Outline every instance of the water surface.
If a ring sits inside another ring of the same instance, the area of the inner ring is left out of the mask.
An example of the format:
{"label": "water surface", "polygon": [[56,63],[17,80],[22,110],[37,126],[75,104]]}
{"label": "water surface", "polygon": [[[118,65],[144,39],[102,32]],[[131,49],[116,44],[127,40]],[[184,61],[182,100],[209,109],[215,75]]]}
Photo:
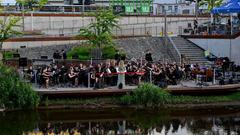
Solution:
{"label": "water surface", "polygon": [[158,135],[240,135],[240,109],[229,109],[223,108],[221,109],[199,109],[191,110],[187,109],[183,110],[173,110],[167,109],[155,111],[153,110],[128,110],[124,109],[118,110],[110,109],[112,110],[63,110],[17,111],[0,113],[0,135],[36,135],[49,134],[53,135],[57,134],[66,135],[114,135],[119,134]]}

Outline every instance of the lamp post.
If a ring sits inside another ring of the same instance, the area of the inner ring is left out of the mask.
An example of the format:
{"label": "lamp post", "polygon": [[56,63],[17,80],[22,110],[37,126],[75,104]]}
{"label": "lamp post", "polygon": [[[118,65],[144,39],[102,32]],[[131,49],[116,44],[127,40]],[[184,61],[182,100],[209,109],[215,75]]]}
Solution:
{"label": "lamp post", "polygon": [[[168,51],[167,48],[167,12],[165,8],[164,9],[164,42],[166,53]],[[166,57],[164,53],[164,55],[164,60]]]}
{"label": "lamp post", "polygon": [[85,0],[82,0],[82,11],[84,14],[85,10]]}

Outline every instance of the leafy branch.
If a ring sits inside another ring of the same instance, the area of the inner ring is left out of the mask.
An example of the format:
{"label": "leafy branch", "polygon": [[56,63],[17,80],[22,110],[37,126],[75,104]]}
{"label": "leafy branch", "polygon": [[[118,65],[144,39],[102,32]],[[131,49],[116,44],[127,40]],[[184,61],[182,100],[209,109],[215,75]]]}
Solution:
{"label": "leafy branch", "polygon": [[100,47],[103,45],[111,45],[113,44],[112,39],[113,34],[112,33],[112,29],[115,28],[119,28],[118,23],[119,19],[118,21],[119,16],[112,14],[114,13],[110,10],[100,10],[92,14],[95,18],[95,22],[90,23],[87,27],[80,29],[79,33],[81,33],[77,36],[81,36],[84,37],[88,39],[90,44],[96,46]]}

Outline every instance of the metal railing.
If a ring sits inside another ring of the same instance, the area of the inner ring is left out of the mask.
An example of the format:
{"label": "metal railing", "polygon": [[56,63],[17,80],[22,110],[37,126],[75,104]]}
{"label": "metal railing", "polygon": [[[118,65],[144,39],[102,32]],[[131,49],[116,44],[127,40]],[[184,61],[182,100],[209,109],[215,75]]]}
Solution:
{"label": "metal railing", "polygon": [[172,54],[172,55],[177,63],[181,64],[182,60],[180,51],[179,50],[176,46],[171,37],[167,36],[167,38],[170,43],[167,45],[171,48],[169,50]]}

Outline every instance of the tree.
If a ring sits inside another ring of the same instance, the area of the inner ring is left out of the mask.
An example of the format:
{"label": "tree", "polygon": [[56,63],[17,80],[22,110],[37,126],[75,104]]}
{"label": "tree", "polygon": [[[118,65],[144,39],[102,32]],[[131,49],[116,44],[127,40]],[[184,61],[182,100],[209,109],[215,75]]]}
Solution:
{"label": "tree", "polygon": [[15,36],[20,35],[23,33],[17,30],[17,28],[21,26],[17,23],[22,19],[20,17],[10,16],[7,17],[2,18],[4,19],[0,19],[0,29],[1,27],[0,32],[0,62],[2,59],[2,46],[4,41],[9,38]]}
{"label": "tree", "polygon": [[82,29],[80,29],[80,34],[78,35],[87,38],[90,44],[96,46],[100,48],[103,45],[111,45],[113,44],[112,39],[113,34],[112,33],[112,29],[116,27],[117,28],[119,28],[118,23],[118,16],[113,14],[114,13],[110,10],[99,10],[101,11],[96,11],[96,12],[92,14],[95,18],[95,21],[91,23],[86,27]]}
{"label": "tree", "polygon": [[223,4],[223,0],[201,0],[199,3],[200,6],[207,5],[208,6],[208,10],[210,11],[215,7],[221,6]]}
{"label": "tree", "polygon": [[38,5],[39,10],[41,8],[48,3],[48,0],[16,0],[16,2],[20,5],[24,7],[27,7],[27,9],[34,10],[33,6],[36,5]]}

